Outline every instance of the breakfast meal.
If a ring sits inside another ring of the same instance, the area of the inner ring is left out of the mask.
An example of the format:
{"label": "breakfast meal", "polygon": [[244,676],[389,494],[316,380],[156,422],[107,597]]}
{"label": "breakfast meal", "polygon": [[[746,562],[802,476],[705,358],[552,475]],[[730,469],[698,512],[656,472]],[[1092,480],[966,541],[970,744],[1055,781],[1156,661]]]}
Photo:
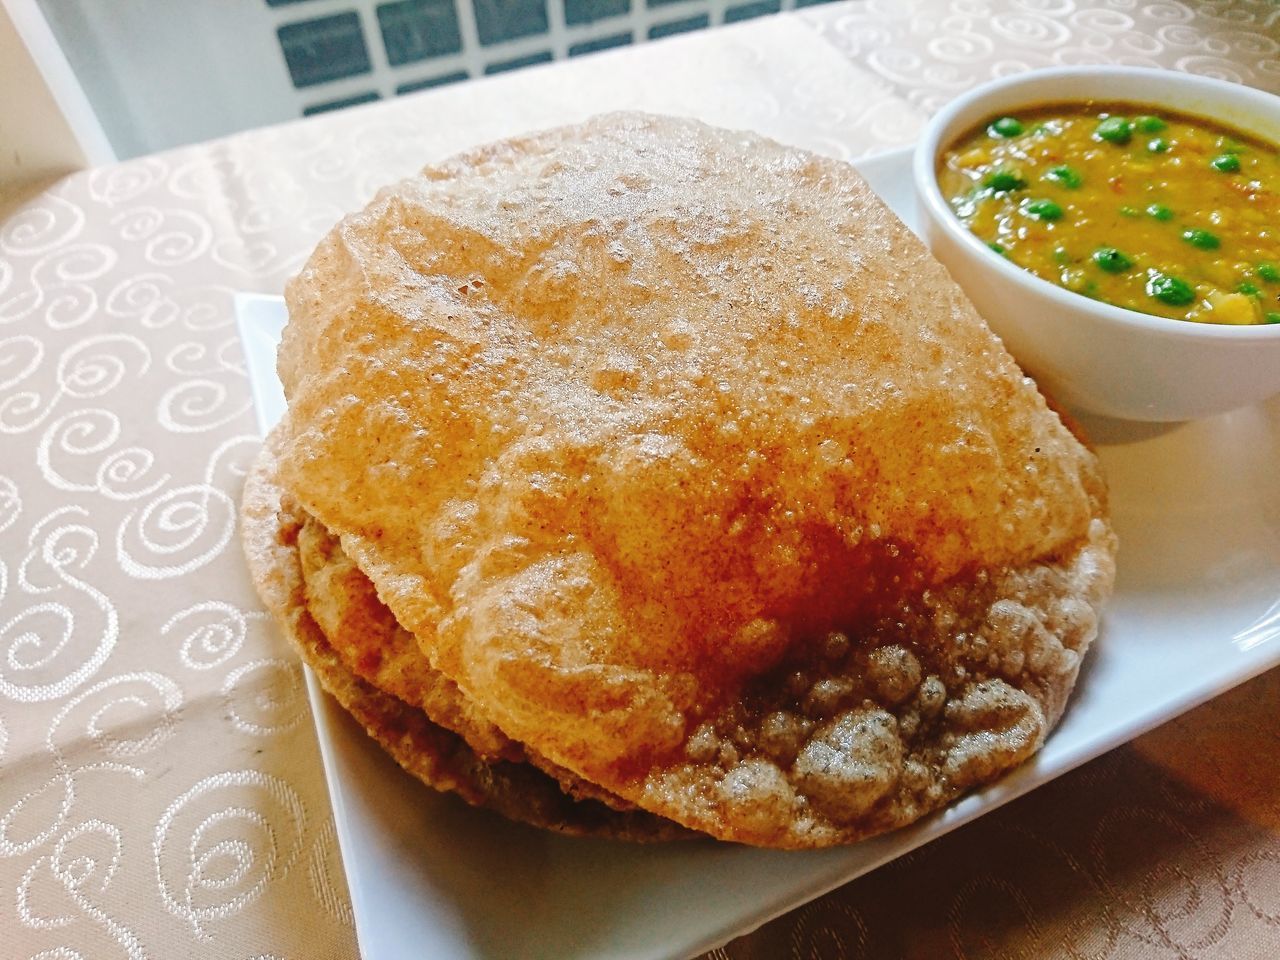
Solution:
{"label": "breakfast meal", "polygon": [[1017,366],[946,272],[848,165],[751,135],[672,118],[616,114],[467,151],[387,189],[331,231],[286,290],[289,317],[277,363],[288,406],[246,483],[243,518],[246,555],[263,600],[322,684],[409,773],[472,804],[564,833],[656,840],[702,836],[785,849],[843,844],[907,824],[1027,761],[1062,714],[1114,579],[1115,545],[1098,461]]}
{"label": "breakfast meal", "polygon": [[994,117],[957,141],[941,158],[938,181],[958,217],[997,253],[1049,282],[1113,305],[1172,319],[1236,325],[1280,322],[1280,147],[1216,122],[1138,104],[1091,102],[1042,106],[1011,116]]}

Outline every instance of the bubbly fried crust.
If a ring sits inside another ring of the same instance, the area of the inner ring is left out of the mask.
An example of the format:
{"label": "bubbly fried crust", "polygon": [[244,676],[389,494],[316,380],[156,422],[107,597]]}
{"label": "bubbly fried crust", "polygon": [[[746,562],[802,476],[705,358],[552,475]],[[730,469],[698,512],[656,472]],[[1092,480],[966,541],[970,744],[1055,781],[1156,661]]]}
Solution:
{"label": "bubbly fried crust", "polygon": [[372,584],[344,553],[338,540],[314,518],[294,508],[294,515],[300,518],[296,539],[306,606],[345,669],[382,692],[424,712],[431,721],[462,737],[481,758],[528,762],[555,778],[564,792],[575,799],[593,799],[619,810],[634,810],[635,806],[511,741],[467,700],[453,683],[430,666],[414,638],[396,622],[392,613],[378,598]]}
{"label": "bubbly fried crust", "polygon": [[426,714],[358,677],[345,664],[308,608],[297,539],[304,518],[281,503],[281,491],[275,482],[275,441],[272,437],[264,447],[247,481],[243,501],[243,541],[253,577],[263,602],[322,685],[406,771],[433,789],[455,793],[469,804],[493,810],[511,819],[572,835],[595,836],[646,842],[688,838],[694,835],[680,826],[643,811],[620,812],[593,800],[576,800],[564,794],[553,779],[527,764],[480,758],[461,737],[431,721]]}
{"label": "bubbly fried crust", "polygon": [[610,792],[717,837],[791,848],[853,840],[910,820],[1027,759],[1060,713],[1114,577],[1114,546],[1097,459],[1072,437],[941,268],[848,166],[757,138],[672,119],[622,115],[474,150],[388,190],[329,235],[287,290],[290,318],[278,362],[294,425],[282,451],[282,481],[341,542],[430,660],[507,736]]}
{"label": "bubbly fried crust", "polygon": [[524,751],[485,718],[460,693],[454,683],[431,667],[412,635],[400,627],[389,610],[377,598],[373,585],[344,554],[337,539],[313,518],[300,513],[296,540],[306,607],[326,637],[334,653],[351,673],[379,690],[425,712],[432,721],[459,735],[484,759],[525,760]]}

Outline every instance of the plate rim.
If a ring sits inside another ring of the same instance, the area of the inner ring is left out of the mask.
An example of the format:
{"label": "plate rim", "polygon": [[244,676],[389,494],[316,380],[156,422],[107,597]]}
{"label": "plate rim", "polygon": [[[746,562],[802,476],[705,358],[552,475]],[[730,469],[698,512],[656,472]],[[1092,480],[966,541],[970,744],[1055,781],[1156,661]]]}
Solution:
{"label": "plate rim", "polygon": [[[1280,643],[1265,642],[1223,661],[1231,665],[1208,677],[1201,686],[1156,702],[1065,753],[1053,754],[1053,765],[1045,764],[1044,746],[1032,759],[999,780],[906,827],[843,849],[866,848],[878,841],[885,849],[867,861],[851,866],[838,859],[807,873],[809,881],[798,886],[794,892],[708,927],[698,938],[640,955],[636,960],[678,960],[714,949],[765,924],[991,812],[1280,664]],[[304,669],[323,770],[345,873],[349,877],[361,871],[353,865],[361,856],[344,794],[331,711],[339,708],[320,686],[308,667]],[[269,336],[272,314],[278,327],[283,327],[283,297],[257,293],[236,293],[234,298],[238,332],[244,348],[259,429],[265,435],[274,424],[273,411],[282,412],[283,396],[267,395],[260,355],[251,346]],[[898,210],[882,190],[888,184],[915,199],[909,163],[904,170],[896,163],[914,153],[913,145],[864,156],[852,164],[915,233],[915,210]],[[359,884],[348,882],[358,946],[366,960],[381,960],[366,949],[374,938],[369,935],[370,910]],[[1280,598],[1268,613],[1280,622]],[[1052,742],[1059,725],[1046,739],[1046,747]],[[380,749],[369,740],[369,749]]]}

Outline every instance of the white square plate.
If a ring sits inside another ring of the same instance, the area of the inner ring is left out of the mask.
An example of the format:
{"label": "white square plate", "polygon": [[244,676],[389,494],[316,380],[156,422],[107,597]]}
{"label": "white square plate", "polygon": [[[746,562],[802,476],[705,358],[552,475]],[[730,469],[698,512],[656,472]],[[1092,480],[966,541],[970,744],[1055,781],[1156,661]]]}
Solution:
{"label": "white square plate", "polygon": [[[364,960],[417,960],[421,958],[606,958],[644,960],[685,957],[707,950],[967,822],[1280,662],[1280,396],[1263,405],[1209,420],[1173,426],[1086,422],[1107,470],[1121,549],[1117,589],[1067,715],[1036,758],[1012,775],[910,828],[843,849],[801,853],[770,852],[711,842],[645,846],[564,838],[505,821],[428,790],[404,774],[309,678],[310,693]],[[286,313],[280,298],[244,295],[236,303],[260,425],[265,433],[285,410],[273,364]],[[916,219],[908,150],[866,160],[858,167],[909,226]]]}

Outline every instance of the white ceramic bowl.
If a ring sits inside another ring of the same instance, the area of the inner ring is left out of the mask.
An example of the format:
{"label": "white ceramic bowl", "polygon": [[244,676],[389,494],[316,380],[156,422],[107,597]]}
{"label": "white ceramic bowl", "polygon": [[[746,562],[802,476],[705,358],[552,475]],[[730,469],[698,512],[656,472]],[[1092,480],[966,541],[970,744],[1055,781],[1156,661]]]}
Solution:
{"label": "white ceramic bowl", "polygon": [[957,219],[940,191],[936,176],[939,155],[958,137],[989,118],[1055,102],[1093,100],[1128,101],[1210,118],[1253,134],[1273,144],[1280,143],[1280,97],[1235,84],[1169,71],[1135,68],[1087,67],[1034,71],[987,83],[952,102],[933,118],[917,148],[912,166],[926,240],[1022,366],[1053,396],[1075,408],[1112,417],[1152,421],[1176,421],[1208,416],[1257,402],[1280,391],[1280,325],[1227,326],[1166,319],[1100,303],[1042,280],[992,252]]}

